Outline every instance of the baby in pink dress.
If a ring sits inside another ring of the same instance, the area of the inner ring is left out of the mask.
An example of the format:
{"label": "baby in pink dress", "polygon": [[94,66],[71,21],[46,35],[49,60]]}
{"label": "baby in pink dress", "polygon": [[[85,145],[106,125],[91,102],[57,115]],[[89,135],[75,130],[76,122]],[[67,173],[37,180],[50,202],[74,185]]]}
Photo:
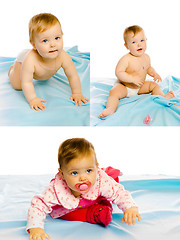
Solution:
{"label": "baby in pink dress", "polygon": [[49,239],[49,237],[44,230],[44,222],[46,214],[50,214],[54,218],[61,218],[66,220],[87,222],[102,224],[107,227],[112,219],[112,206],[110,201],[118,206],[124,213],[122,221],[131,225],[131,221],[134,225],[137,217],[140,222],[140,215],[136,206],[129,192],[125,190],[123,186],[117,182],[120,171],[112,168],[102,169],[98,168],[98,164],[94,148],[92,144],[83,138],[74,138],[64,141],[59,148],[58,159],[60,168],[54,179],[52,179],[46,190],[41,194],[33,198],[31,206],[28,213],[27,230],[30,234],[28,239]]}

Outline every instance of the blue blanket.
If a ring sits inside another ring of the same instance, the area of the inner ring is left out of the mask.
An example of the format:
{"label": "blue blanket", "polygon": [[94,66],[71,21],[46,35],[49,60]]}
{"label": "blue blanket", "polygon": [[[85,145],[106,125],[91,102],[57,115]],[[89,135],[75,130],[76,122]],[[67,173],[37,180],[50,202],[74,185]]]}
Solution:
{"label": "blue blanket", "polygon": [[[158,176],[138,176],[134,178],[126,176],[121,177],[121,182],[128,191],[130,191],[139,208],[142,219],[140,223],[137,223],[133,226],[129,226],[121,222],[123,215],[123,213],[114,205],[113,217],[112,221],[108,227],[103,227],[99,225],[75,221],[75,222],[66,221],[61,219],[53,219],[48,215],[45,222],[45,229],[53,240],[66,239],[70,240],[79,239],[100,239],[105,240],[109,239],[116,240],[122,239],[123,240],[161,240],[178,240],[180,237],[180,177]],[[30,201],[34,195],[42,192],[53,176],[51,175],[45,175],[37,176],[31,175],[27,176],[12,175],[8,176],[0,176],[0,239],[7,240],[28,240],[28,235],[26,232],[27,211],[30,205]]]}
{"label": "blue blanket", "polygon": [[170,100],[168,100],[162,97],[149,94],[138,95],[128,98],[121,99],[117,110],[114,114],[102,119],[98,117],[101,112],[105,109],[110,89],[111,89],[115,81],[116,80],[110,79],[104,79],[99,82],[92,82],[91,85],[91,126],[145,126],[143,122],[145,118],[149,115],[150,119],[150,124],[146,126],[180,126],[180,107],[173,104],[180,105],[180,79],[172,76],[167,76],[159,85],[165,94],[172,89],[176,97]]}
{"label": "blue blanket", "polygon": [[[90,103],[84,104],[82,102],[82,107],[75,106],[74,102],[69,99],[71,95],[71,90],[69,85],[68,80],[64,73],[63,69],[61,69],[51,78],[45,81],[34,81],[35,90],[38,97],[43,98],[47,101],[46,106],[47,107],[45,111],[41,111],[39,112],[31,110],[28,103],[25,98],[22,91],[16,91],[11,87],[8,76],[8,72],[10,65],[12,65],[15,59],[13,58],[0,57],[0,125],[13,126],[85,126],[89,125],[90,111]],[[83,95],[89,98],[90,96],[89,87],[90,89],[90,54],[83,52],[79,52],[77,47],[74,47],[67,50],[73,61],[77,70],[79,76],[81,80],[82,91]]]}

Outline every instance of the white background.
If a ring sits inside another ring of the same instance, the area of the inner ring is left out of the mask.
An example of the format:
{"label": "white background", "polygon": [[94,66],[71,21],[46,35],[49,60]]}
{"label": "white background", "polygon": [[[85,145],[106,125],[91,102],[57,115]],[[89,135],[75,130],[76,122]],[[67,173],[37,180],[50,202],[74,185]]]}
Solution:
{"label": "white background", "polygon": [[91,127],[23,127],[13,128],[10,127],[6,128],[2,128],[0,137],[1,141],[0,162],[1,160],[0,174],[33,174],[56,173],[58,168],[57,156],[59,145],[68,138],[75,137],[83,137],[92,142],[95,148],[98,160],[101,167],[106,167],[110,165],[118,168],[126,175],[162,174],[171,175],[179,175],[179,129],[175,128],[165,127],[158,128],[140,127],[136,128],[132,127],[97,127],[99,128]]}
{"label": "white background", "polygon": [[61,23],[64,34],[64,47],[70,47],[74,45],[78,45],[80,51],[91,51],[91,78],[103,77],[106,78],[114,78],[115,67],[121,56],[127,53],[123,40],[123,32],[126,27],[132,25],[137,24],[143,27],[147,38],[147,52],[150,56],[152,65],[160,75],[164,78],[168,75],[172,75],[176,77],[180,77],[180,69],[179,64],[180,52],[179,43],[180,39],[179,22],[179,0],[153,0],[149,1],[139,0],[129,0],[127,1],[115,0],[31,0],[27,1],[21,0],[8,0],[1,3],[0,22],[1,31],[0,44],[0,56],[15,57],[22,49],[31,47],[28,38],[28,25],[29,21],[32,16],[41,12],[49,12],[57,16]]}
{"label": "white background", "polygon": [[[123,34],[124,28],[130,25],[137,24],[144,28],[148,41],[148,47],[147,52],[151,58],[152,65],[163,78],[170,74],[180,78],[179,58],[180,54],[179,43],[180,39],[179,22],[179,1],[175,0],[153,0],[149,1],[139,0],[133,1],[107,0],[50,0],[32,0],[30,1],[10,0],[5,2],[1,5],[0,22],[1,31],[0,42],[0,56],[15,57],[22,49],[31,47],[28,41],[28,23],[30,18],[34,15],[41,12],[49,12],[56,15],[60,20],[64,34],[64,46],[67,47],[78,45],[80,51],[86,51],[91,52],[91,78],[114,78],[114,72],[117,62],[121,56],[127,52],[123,44]],[[70,127],[51,127],[34,127],[25,128],[1,127],[0,140],[1,145],[0,156],[1,165],[0,170],[0,174],[33,174],[56,173],[58,167],[57,162],[57,154],[58,148],[61,142],[70,137],[84,137],[91,141],[95,147],[100,166],[106,166],[111,165],[119,168],[125,175],[138,174],[158,174],[179,175],[179,143],[180,129],[171,127],[161,128],[104,127],[100,128],[80,127],[81,128]]]}

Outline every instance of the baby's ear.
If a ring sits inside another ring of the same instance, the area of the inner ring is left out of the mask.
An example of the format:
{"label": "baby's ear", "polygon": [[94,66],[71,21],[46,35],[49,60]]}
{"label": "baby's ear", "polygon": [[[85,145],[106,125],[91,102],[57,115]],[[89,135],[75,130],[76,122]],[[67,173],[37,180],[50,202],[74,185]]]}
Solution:
{"label": "baby's ear", "polygon": [[31,42],[30,42],[34,50],[36,50],[36,48],[35,43]]}
{"label": "baby's ear", "polygon": [[62,179],[64,180],[64,178],[63,171],[59,168],[58,170]]}
{"label": "baby's ear", "polygon": [[126,43],[124,43],[124,45],[128,50],[128,47]]}

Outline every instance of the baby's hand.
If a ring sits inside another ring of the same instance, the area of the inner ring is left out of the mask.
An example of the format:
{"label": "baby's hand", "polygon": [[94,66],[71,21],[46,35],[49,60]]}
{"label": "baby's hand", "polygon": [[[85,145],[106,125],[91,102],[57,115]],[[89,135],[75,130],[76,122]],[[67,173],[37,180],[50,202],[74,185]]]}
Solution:
{"label": "baby's hand", "polygon": [[162,80],[159,74],[155,73],[154,77],[153,75],[154,81],[160,82],[158,81],[162,81]]}
{"label": "baby's hand", "polygon": [[81,105],[81,101],[85,103],[86,105],[87,101],[90,101],[80,93],[81,94],[72,94],[70,98],[70,100],[74,101],[76,106],[78,104],[80,107]]}
{"label": "baby's hand", "polygon": [[135,77],[133,83],[134,84],[138,87],[140,88],[144,83],[144,79],[140,79],[139,77]]}
{"label": "baby's hand", "polygon": [[36,97],[29,102],[31,109],[38,111],[39,111],[40,108],[42,111],[46,109],[45,105],[41,102],[47,102],[45,100],[37,97]]}
{"label": "baby's hand", "polygon": [[131,220],[132,222],[133,226],[134,225],[136,221],[136,217],[137,217],[139,222],[141,219],[141,217],[138,211],[138,208],[136,207],[132,207],[128,209],[124,212],[124,215],[122,219],[122,222],[128,223],[128,225],[131,225]]}
{"label": "baby's hand", "polygon": [[28,231],[30,232],[29,236],[29,240],[41,240],[50,239],[49,235],[45,233],[47,232],[43,231],[45,230],[41,228],[32,228]]}

